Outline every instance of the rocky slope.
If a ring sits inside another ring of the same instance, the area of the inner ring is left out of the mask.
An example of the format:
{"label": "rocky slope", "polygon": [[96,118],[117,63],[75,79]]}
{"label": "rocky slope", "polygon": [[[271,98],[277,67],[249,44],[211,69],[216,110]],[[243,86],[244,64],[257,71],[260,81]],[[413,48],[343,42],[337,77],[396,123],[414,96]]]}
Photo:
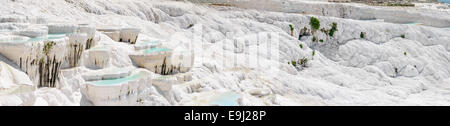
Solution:
{"label": "rocky slope", "polygon": [[[263,9],[245,4],[230,3],[237,6],[217,6],[206,4],[196,4],[188,2],[145,0],[50,0],[43,2],[32,0],[1,0],[4,7],[0,8],[1,22],[14,25],[2,25],[0,36],[8,36],[9,32],[24,29],[17,24],[23,23],[58,22],[69,22],[75,24],[90,23],[98,27],[116,25],[141,29],[137,44],[146,40],[161,41],[163,46],[174,50],[174,58],[192,51],[194,56],[193,67],[185,73],[165,76],[145,69],[145,77],[126,83],[132,85],[143,85],[132,89],[124,87],[116,88],[118,92],[101,92],[98,99],[89,96],[89,86],[96,72],[106,73],[100,77],[113,76],[125,78],[133,77],[135,72],[120,72],[112,69],[135,71],[142,71],[129,55],[137,53],[133,44],[116,42],[102,32],[96,31],[99,40],[94,49],[84,51],[80,67],[61,69],[59,86],[52,88],[45,87],[30,91],[18,93],[5,93],[0,95],[0,105],[450,105],[450,30],[442,27],[450,27],[450,14],[446,11],[412,11],[400,9],[378,8],[359,5],[335,4],[319,2],[287,1],[293,3],[276,6],[279,2],[268,1]],[[23,72],[10,72],[3,69],[7,64],[14,66],[7,58],[2,58],[1,80],[14,80],[15,76],[26,78]],[[96,53],[97,49],[107,50],[105,55],[97,54],[108,62],[100,68],[92,67],[90,55]],[[11,86],[23,84],[13,81],[0,81],[2,90],[9,90]],[[320,20],[320,28],[314,29],[310,24],[312,16]],[[382,19],[386,22],[364,20],[354,19]],[[428,26],[412,24],[402,24],[412,22],[423,23]],[[291,37],[290,24],[294,29]],[[292,61],[297,61],[295,67]],[[260,7],[264,5],[253,4]]]}

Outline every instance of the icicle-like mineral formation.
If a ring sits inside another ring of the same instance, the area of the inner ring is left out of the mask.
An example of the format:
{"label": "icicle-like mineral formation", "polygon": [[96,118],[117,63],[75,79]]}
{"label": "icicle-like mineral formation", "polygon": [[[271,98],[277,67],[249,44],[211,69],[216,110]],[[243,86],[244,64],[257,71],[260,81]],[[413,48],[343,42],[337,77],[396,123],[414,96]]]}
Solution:
{"label": "icicle-like mineral formation", "polygon": [[59,71],[62,62],[65,55],[67,45],[68,37],[40,38],[32,38],[17,36],[7,36],[0,40],[0,53],[9,59],[17,63],[20,68],[27,73],[30,78],[40,87],[56,87],[57,82],[59,78]]}

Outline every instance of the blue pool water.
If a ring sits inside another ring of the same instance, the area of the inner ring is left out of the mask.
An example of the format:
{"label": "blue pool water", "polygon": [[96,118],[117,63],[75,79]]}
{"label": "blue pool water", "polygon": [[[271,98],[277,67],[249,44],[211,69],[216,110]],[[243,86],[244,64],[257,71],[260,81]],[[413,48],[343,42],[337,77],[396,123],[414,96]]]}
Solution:
{"label": "blue pool water", "polygon": [[239,105],[237,99],[241,97],[239,94],[232,92],[225,92],[227,93],[223,93],[216,96],[210,101],[210,104],[222,106],[237,106]]}
{"label": "blue pool water", "polygon": [[65,37],[48,37],[47,39],[51,40],[54,39],[60,39]]}
{"label": "blue pool water", "polygon": [[137,79],[145,75],[141,73],[140,73],[138,74],[137,74],[130,76],[122,78],[113,79],[109,79],[105,80],[97,81],[92,82],[93,84],[98,85],[104,85],[102,86],[110,85],[121,84],[121,83]]}
{"label": "blue pool water", "polygon": [[6,40],[6,42],[34,42],[46,40],[61,39],[65,37],[65,34],[56,34],[52,35],[50,34],[46,37],[40,37],[25,39],[18,39],[10,40]]}
{"label": "blue pool water", "polygon": [[166,48],[152,48],[144,50],[144,52],[145,54],[157,52],[164,52],[170,50]]}
{"label": "blue pool water", "polygon": [[450,4],[450,0],[438,0],[439,2],[443,2],[449,4]]}
{"label": "blue pool water", "polygon": [[45,39],[43,38],[31,38],[26,41],[28,41],[32,42],[37,41],[41,41]]}

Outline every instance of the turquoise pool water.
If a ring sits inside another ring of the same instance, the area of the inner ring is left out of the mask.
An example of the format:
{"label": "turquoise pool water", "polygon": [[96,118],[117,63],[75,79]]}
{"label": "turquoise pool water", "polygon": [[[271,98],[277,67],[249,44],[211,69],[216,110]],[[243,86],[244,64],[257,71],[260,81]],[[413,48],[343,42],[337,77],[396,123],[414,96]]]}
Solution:
{"label": "turquoise pool water", "polygon": [[4,42],[34,42],[46,40],[61,39],[65,37],[65,34],[60,34],[62,35],[49,35],[45,38],[46,37],[40,37],[25,39],[20,39],[8,40],[4,40]]}
{"label": "turquoise pool water", "polygon": [[438,0],[439,2],[443,2],[449,4],[450,4],[450,0]]}
{"label": "turquoise pool water", "polygon": [[144,50],[145,55],[146,54],[158,52],[162,52],[169,51],[169,49],[165,48],[152,48]]}
{"label": "turquoise pool water", "polygon": [[113,79],[109,79],[105,80],[97,81],[92,82],[93,84],[98,85],[104,85],[102,86],[111,85],[120,84],[125,82],[137,79],[145,75],[141,73],[140,73],[138,74],[137,74],[130,76],[122,78]]}
{"label": "turquoise pool water", "polygon": [[47,39],[51,40],[54,39],[60,39],[65,37],[48,37]]}
{"label": "turquoise pool water", "polygon": [[210,104],[222,106],[237,106],[239,105],[237,99],[241,97],[241,95],[234,92],[225,92],[227,93],[223,93],[216,96],[210,101]]}
{"label": "turquoise pool water", "polygon": [[43,38],[31,38],[26,41],[29,41],[33,42],[36,41],[41,41],[45,39]]}

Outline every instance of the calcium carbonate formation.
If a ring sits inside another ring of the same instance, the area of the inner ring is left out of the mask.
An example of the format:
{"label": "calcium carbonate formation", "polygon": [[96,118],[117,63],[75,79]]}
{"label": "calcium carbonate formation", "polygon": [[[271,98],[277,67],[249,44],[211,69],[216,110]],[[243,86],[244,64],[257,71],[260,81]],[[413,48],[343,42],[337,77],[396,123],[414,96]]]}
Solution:
{"label": "calcium carbonate formation", "polygon": [[256,1],[220,0],[190,0],[186,1],[154,0],[126,0],[116,1],[94,0],[63,0],[45,1],[25,0],[15,1],[1,1],[0,16],[0,105],[223,105],[227,106],[242,105],[449,105],[450,73],[450,23],[449,8],[442,4],[427,4],[417,3],[417,7],[396,7],[372,6],[355,3],[336,3],[296,0],[281,1],[275,0]]}
{"label": "calcium carbonate formation", "polygon": [[10,22],[9,24],[11,28],[19,25],[23,28],[15,27],[17,29],[6,29],[11,31],[12,34],[7,36],[2,36],[1,45],[2,50],[0,51],[4,56],[13,61],[25,72],[29,75],[33,82],[37,83],[37,87],[56,87],[59,81],[59,70],[62,68],[78,67],[81,56],[86,46],[92,46],[92,42],[95,29],[90,28],[85,28],[85,25],[79,29],[78,25],[66,22],[48,23],[47,25],[33,24],[26,23],[25,25],[20,23],[16,24],[16,22]]}
{"label": "calcium carbonate formation", "polygon": [[[92,101],[94,105],[126,105],[131,103],[135,103],[138,98],[138,95],[147,88],[152,85],[150,77],[147,71],[137,69],[128,75],[123,77],[112,78],[92,81],[87,81],[85,86],[86,87],[82,88],[85,95]],[[106,77],[101,77],[104,78]]]}
{"label": "calcium carbonate formation", "polygon": [[113,40],[119,42],[124,42],[132,44],[135,44],[138,38],[138,36],[141,30],[138,28],[122,28],[115,26],[102,26],[106,28],[97,29],[100,31],[111,38]]}

